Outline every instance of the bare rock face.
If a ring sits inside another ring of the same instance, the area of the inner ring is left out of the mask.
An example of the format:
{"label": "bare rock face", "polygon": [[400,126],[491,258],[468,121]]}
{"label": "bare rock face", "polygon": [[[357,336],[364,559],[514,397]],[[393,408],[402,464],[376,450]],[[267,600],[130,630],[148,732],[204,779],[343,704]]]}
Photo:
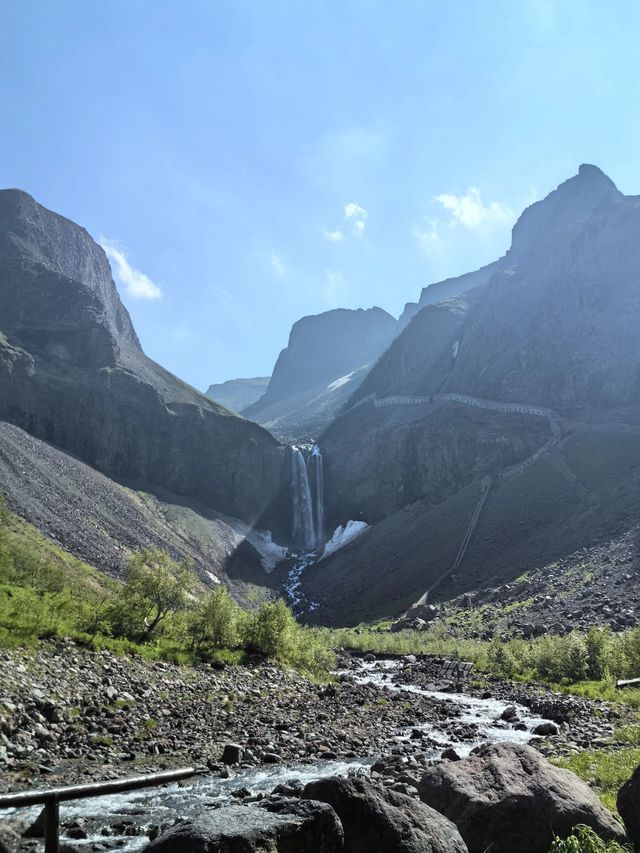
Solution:
{"label": "bare rock face", "polygon": [[454,824],[440,813],[407,796],[378,786],[363,778],[330,777],[310,783],[305,787],[303,796],[311,800],[318,800],[329,804],[338,815],[344,831],[344,853],[443,853],[466,853],[467,848]]}
{"label": "bare rock face", "polygon": [[286,800],[258,806],[241,806],[232,805],[209,811],[197,819],[179,823],[150,843],[145,849],[145,853],[251,853],[336,853],[343,849],[343,835],[340,823],[334,811],[323,803],[293,800]]}
{"label": "bare rock face", "polygon": [[105,254],[83,228],[46,209],[20,190],[0,191],[0,417],[72,453],[110,477],[160,486],[252,523],[271,514],[285,482],[283,450],[264,429],[236,417],[144,356],[127,311],[120,302]]}
{"label": "bare rock face", "polygon": [[245,415],[264,425],[276,434],[300,440],[317,435],[332,419],[361,382],[369,368],[390,343],[397,331],[397,321],[390,315],[378,307],[363,310],[337,309],[302,318],[293,325],[287,347],[280,352],[268,386],[263,396],[243,411]]}
{"label": "bare rock face", "polygon": [[577,824],[586,824],[605,840],[625,841],[625,833],[612,814],[605,809],[590,788],[570,771],[553,767],[535,749],[524,745],[504,743],[486,746],[469,758],[454,762],[443,762],[428,769],[423,776],[419,788],[421,800],[450,818],[457,826],[471,853],[483,853],[488,849],[495,853],[547,853],[555,835],[566,838]]}
{"label": "bare rock face", "polygon": [[242,413],[244,409],[256,401],[265,393],[270,377],[257,377],[253,378],[245,378],[233,379],[220,383],[210,385],[206,392],[206,396],[216,401],[233,412]]}

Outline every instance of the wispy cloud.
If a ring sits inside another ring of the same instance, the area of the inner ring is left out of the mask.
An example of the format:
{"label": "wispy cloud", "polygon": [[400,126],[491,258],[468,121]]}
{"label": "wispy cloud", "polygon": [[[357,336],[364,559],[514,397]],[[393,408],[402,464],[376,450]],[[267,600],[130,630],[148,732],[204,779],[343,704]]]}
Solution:
{"label": "wispy cloud", "polygon": [[343,241],[343,234],[340,229],[332,230],[324,229],[324,234],[325,238],[331,242],[339,243]]}
{"label": "wispy cloud", "polygon": [[274,271],[278,277],[283,277],[286,273],[286,268],[282,259],[280,255],[275,252],[272,252],[270,258],[271,265]]}
{"label": "wispy cloud", "polygon": [[485,204],[481,197],[480,190],[476,187],[470,187],[464,195],[456,195],[447,193],[436,196],[436,200],[451,214],[454,220],[469,228],[474,229],[493,222],[505,222],[513,217],[513,213],[508,205],[495,201]]}
{"label": "wispy cloud", "polygon": [[422,248],[427,251],[432,248],[440,242],[440,228],[438,222],[433,219],[425,219],[422,225],[416,226],[412,230],[412,234],[416,239]]}
{"label": "wispy cloud", "polygon": [[111,263],[116,280],[123,285],[127,293],[131,298],[143,300],[156,300],[162,298],[161,288],[146,275],[131,265],[122,249],[113,241],[103,237],[99,241]]}
{"label": "wispy cloud", "polygon": [[366,226],[366,220],[368,217],[368,211],[363,208],[358,202],[348,202],[344,208],[344,217],[346,221],[352,221],[354,232],[359,235],[362,235]]}

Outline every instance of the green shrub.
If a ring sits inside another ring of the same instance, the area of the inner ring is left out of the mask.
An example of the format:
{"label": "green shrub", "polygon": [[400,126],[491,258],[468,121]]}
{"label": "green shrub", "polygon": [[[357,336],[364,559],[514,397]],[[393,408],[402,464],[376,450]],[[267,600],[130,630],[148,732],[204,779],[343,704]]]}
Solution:
{"label": "green shrub", "polygon": [[549,853],[629,853],[631,848],[623,847],[614,841],[605,842],[589,827],[583,825],[579,825],[573,829],[573,834],[566,839],[555,838],[550,849]]}
{"label": "green shrub", "polygon": [[187,629],[194,647],[199,650],[210,649],[232,648],[238,644],[243,612],[233,600],[224,586],[218,586],[201,600],[191,615]]}

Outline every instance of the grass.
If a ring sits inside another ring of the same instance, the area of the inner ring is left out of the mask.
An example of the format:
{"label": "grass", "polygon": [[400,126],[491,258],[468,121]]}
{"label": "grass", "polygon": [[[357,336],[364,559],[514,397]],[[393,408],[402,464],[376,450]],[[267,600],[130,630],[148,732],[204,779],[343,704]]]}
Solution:
{"label": "grass", "polygon": [[611,811],[616,812],[616,799],[618,790],[631,776],[640,762],[640,748],[628,748],[610,752],[598,750],[594,751],[585,751],[567,758],[552,758],[551,760],[555,765],[572,771],[591,786],[602,802]]}

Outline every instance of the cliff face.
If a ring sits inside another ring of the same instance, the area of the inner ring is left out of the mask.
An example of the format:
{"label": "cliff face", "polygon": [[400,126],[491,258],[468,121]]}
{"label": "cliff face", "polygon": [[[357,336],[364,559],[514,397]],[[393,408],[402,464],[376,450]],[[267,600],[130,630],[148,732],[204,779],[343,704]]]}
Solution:
{"label": "cliff face", "polygon": [[281,447],[263,428],[233,415],[144,356],[126,309],[120,302],[104,252],[81,227],[43,208],[24,192],[0,191],[0,419],[7,420],[77,456],[109,476],[160,486],[252,523],[271,513],[276,520],[275,504],[286,480]]}
{"label": "cliff face", "polygon": [[330,423],[344,403],[357,387],[370,367],[390,343],[397,331],[397,321],[380,308],[354,310],[338,309],[302,318],[293,325],[287,347],[280,353],[267,389],[262,397],[244,410],[243,414],[270,429],[275,434],[294,441],[314,438]]}
{"label": "cliff face", "polygon": [[[416,526],[470,488],[476,494],[481,477],[492,475],[506,499],[492,517],[483,521],[488,546],[484,565],[493,560],[515,500],[523,503],[515,533],[544,506],[557,508],[539,526],[554,531],[537,542],[537,558],[544,561],[550,553],[563,553],[563,531],[576,510],[591,513],[594,531],[605,514],[593,508],[600,498],[621,512],[625,501],[581,492],[581,476],[573,474],[585,460],[563,457],[567,435],[599,426],[598,454],[610,446],[619,451],[623,471],[635,464],[617,430],[607,433],[613,423],[635,431],[640,415],[640,198],[623,196],[598,168],[582,165],[578,174],[523,213],[513,229],[512,245],[505,257],[463,280],[476,286],[455,298],[420,309],[375,364],[345,410],[320,438],[326,470],[327,518],[338,524],[351,518],[380,523],[343,553],[324,561],[323,579],[329,590],[332,578],[348,576],[333,595],[345,601],[367,586],[366,562],[383,578],[386,562],[378,567],[372,555],[399,518],[403,537],[393,536],[394,565],[402,569],[415,591],[422,584],[420,564],[426,557],[410,544],[420,540]],[[542,407],[557,412],[553,419],[526,412],[505,412],[504,402]],[[427,558],[431,580],[447,569],[450,555],[447,551]],[[371,601],[367,613],[381,615],[389,589],[378,603]],[[508,466],[526,462],[519,475],[501,477]],[[508,546],[516,552],[525,540],[515,535]],[[458,525],[462,531],[472,505],[465,506]],[[309,579],[309,595],[313,598],[321,581]],[[454,399],[452,394],[475,398],[474,404]],[[478,408],[481,400],[495,402],[493,408]],[[611,513],[603,522],[603,530],[615,522]],[[520,491],[509,492],[508,484],[518,481]],[[499,506],[493,492],[487,507]],[[323,593],[328,608],[331,595]]]}
{"label": "cliff face", "polygon": [[234,412],[240,413],[264,394],[269,383],[269,377],[257,377],[253,378],[244,378],[228,380],[222,383],[210,385],[206,392],[206,396]]}
{"label": "cliff face", "polygon": [[623,196],[598,168],[583,165],[579,174],[524,212],[514,228],[512,245],[503,270],[492,278],[479,305],[466,323],[458,357],[445,387],[451,391],[461,391],[500,400],[528,401],[574,411],[632,405],[640,402],[640,290],[637,273],[640,262],[640,206],[637,198]]}

